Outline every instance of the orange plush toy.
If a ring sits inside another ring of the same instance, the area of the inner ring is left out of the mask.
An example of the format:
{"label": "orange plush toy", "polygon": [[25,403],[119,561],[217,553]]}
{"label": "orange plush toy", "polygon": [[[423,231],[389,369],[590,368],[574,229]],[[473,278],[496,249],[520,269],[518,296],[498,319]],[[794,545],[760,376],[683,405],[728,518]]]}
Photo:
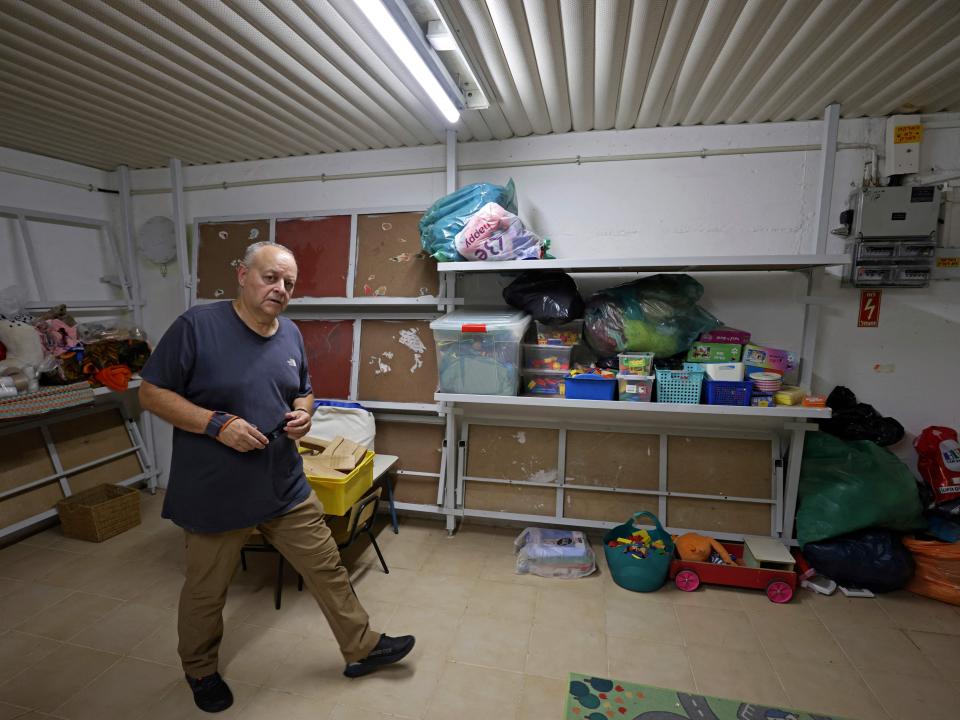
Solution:
{"label": "orange plush toy", "polygon": [[681,536],[673,536],[677,551],[681,559],[686,561],[705,562],[709,560],[712,550],[716,551],[726,565],[736,565],[724,547],[714,539],[694,533],[687,533]]}

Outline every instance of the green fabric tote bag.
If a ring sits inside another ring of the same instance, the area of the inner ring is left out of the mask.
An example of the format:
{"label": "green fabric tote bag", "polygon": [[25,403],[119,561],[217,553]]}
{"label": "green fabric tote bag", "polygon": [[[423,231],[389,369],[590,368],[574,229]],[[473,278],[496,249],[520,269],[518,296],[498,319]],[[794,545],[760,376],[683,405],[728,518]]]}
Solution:
{"label": "green fabric tote bag", "polygon": [[[613,579],[620,586],[631,591],[644,592],[655,592],[665,583],[674,554],[674,544],[670,534],[665,531],[656,516],[649,512],[637,512],[627,522],[611,529],[603,538],[605,557]],[[652,550],[647,557],[639,559],[629,552],[624,552],[624,546],[610,547],[608,543],[619,538],[627,538],[639,529],[633,522],[640,518],[648,518],[655,527],[648,531],[652,541],[662,540],[664,544],[664,554]]]}

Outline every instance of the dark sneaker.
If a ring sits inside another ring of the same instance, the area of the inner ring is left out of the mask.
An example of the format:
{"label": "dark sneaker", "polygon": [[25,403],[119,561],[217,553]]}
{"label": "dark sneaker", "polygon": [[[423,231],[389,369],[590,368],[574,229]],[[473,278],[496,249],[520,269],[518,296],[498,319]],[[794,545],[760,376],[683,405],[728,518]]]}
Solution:
{"label": "dark sneaker", "polygon": [[400,661],[412,650],[415,644],[415,637],[410,635],[394,638],[383,634],[372,652],[364,659],[348,664],[343,674],[351,678],[362,676],[374,671],[379,667]]}
{"label": "dark sneaker", "polygon": [[218,672],[198,679],[185,676],[193,693],[195,703],[199,709],[209,713],[221,712],[229,708],[233,703],[233,696],[231,691]]}

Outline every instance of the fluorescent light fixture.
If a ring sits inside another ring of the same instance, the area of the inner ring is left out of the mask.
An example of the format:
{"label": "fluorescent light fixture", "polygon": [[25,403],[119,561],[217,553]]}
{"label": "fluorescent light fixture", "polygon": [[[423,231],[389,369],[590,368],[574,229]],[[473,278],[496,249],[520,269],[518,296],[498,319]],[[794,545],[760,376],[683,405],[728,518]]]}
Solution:
{"label": "fluorescent light fixture", "polygon": [[436,76],[381,0],[353,0],[371,24],[380,34],[392,50],[396,54],[427,94],[446,120],[451,124],[456,123],[460,117],[460,113],[448,94],[441,85]]}

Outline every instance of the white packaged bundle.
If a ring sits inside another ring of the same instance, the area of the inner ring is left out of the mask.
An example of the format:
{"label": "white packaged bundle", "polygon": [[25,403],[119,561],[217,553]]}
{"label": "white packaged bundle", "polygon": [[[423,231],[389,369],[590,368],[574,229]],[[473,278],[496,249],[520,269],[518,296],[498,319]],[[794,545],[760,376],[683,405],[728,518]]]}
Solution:
{"label": "white packaged bundle", "polygon": [[579,531],[549,529],[545,528],[531,527],[524,530],[515,541],[515,551],[517,555],[517,574],[529,573],[544,577],[579,578],[592,574],[596,568],[595,556],[584,533]]}

